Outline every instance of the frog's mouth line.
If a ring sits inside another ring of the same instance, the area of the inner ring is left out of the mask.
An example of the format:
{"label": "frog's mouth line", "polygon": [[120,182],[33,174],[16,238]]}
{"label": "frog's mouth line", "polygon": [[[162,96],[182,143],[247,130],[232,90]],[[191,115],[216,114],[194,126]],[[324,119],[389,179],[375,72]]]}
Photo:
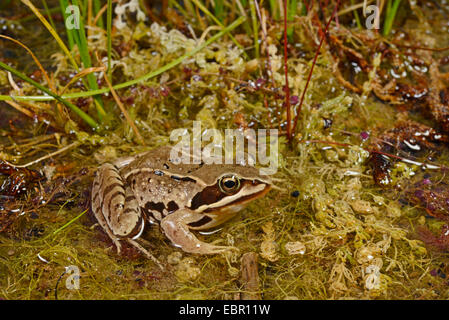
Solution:
{"label": "frog's mouth line", "polygon": [[217,206],[212,206],[204,210],[203,213],[225,214],[228,213],[236,213],[242,209],[249,202],[265,195],[271,188],[271,186],[267,184],[268,185],[264,185],[262,189],[254,192],[243,197],[239,197],[233,201],[227,202],[226,201],[224,205],[220,205],[221,201],[215,204]]}

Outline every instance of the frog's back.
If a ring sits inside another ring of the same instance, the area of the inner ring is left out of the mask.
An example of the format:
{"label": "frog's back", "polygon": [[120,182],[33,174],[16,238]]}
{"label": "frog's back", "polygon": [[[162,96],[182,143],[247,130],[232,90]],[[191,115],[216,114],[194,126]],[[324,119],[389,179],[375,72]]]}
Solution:
{"label": "frog's back", "polygon": [[[252,166],[246,166],[235,164],[207,165],[202,161],[196,161],[196,163],[176,163],[170,159],[173,148],[169,146],[163,146],[150,151],[137,158],[121,171],[124,178],[134,171],[144,169],[159,171],[183,178],[190,178],[203,185],[210,185],[215,183],[220,176],[231,173],[240,175],[242,177],[258,177],[259,175],[258,169]],[[176,157],[177,153],[172,156]],[[192,162],[192,156],[190,160]]]}

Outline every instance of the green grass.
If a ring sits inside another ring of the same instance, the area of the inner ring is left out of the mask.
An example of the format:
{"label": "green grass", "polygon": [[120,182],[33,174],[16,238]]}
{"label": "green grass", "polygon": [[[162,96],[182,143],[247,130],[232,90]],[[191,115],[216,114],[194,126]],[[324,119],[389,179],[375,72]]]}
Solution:
{"label": "green grass", "polygon": [[287,34],[288,40],[291,44],[293,41],[293,35],[294,29],[293,25],[294,17],[296,16],[297,12],[298,4],[297,0],[291,0],[288,2],[287,21],[289,24],[287,30]]}
{"label": "green grass", "polygon": [[224,14],[225,16],[224,7],[224,1],[222,0],[214,0],[214,11],[215,15],[220,22],[223,23],[224,21]]}
{"label": "green grass", "polygon": [[[76,45],[77,45],[80,53],[80,57],[84,68],[88,68],[92,67],[92,63],[85,30],[84,26],[83,17],[81,16],[79,20],[79,28],[70,29],[68,28],[66,29],[68,33],[72,33],[72,35]],[[94,99],[98,114],[98,118],[102,121],[106,115],[104,108],[104,104],[102,100],[101,96],[95,96]],[[88,84],[88,88],[92,90],[97,90],[98,88],[97,80],[94,74],[91,73],[86,76]],[[76,6],[80,6],[79,0],[72,0],[72,4]]]}
{"label": "green grass", "polygon": [[[93,8],[94,16],[96,16],[100,10],[102,6],[100,0],[93,0]],[[104,29],[104,23],[103,18],[104,17],[100,16],[98,21],[96,25],[103,29]],[[108,20],[107,25],[107,27],[110,27],[110,24]],[[109,2],[112,2],[108,0],[108,5],[109,7]]]}
{"label": "green grass", "polygon": [[401,0],[388,0],[387,2],[387,6],[384,25],[383,30],[383,34],[385,37],[388,36],[391,31],[397,12],[400,4]]}
{"label": "green grass", "polygon": [[[68,20],[69,14],[67,14],[65,8],[67,8],[69,5],[68,0],[59,0],[60,4],[60,8],[65,22],[66,21]],[[74,45],[74,41],[73,34],[71,31],[66,29],[67,34],[67,38],[70,50],[71,49],[72,49]]]}
{"label": "green grass", "polygon": [[42,3],[44,7],[45,11],[46,14],[50,23],[54,30],[55,29],[56,31],[56,28],[53,20],[52,17],[51,13],[47,4],[47,1],[46,0],[42,0]]}
{"label": "green grass", "polygon": [[[193,50],[185,54],[160,68],[141,77],[113,86],[114,89],[120,89],[128,87],[148,80],[167,71],[183,62],[186,59],[193,56],[200,51],[218,39],[235,29],[245,21],[245,17],[240,17],[232,23],[218,32]],[[22,100],[23,101],[47,101],[57,99],[53,96],[16,96],[0,95],[0,101]],[[69,99],[93,96],[106,93],[110,91],[109,87],[100,89],[67,94],[60,97],[64,99]]]}
{"label": "green grass", "polygon": [[[362,25],[360,19],[360,17],[358,13],[357,9],[353,11],[357,26],[360,29],[362,29]],[[351,0],[351,5],[354,5],[354,0]]]}
{"label": "green grass", "polygon": [[[191,0],[200,10],[214,21],[219,26],[224,28],[224,26],[221,22],[221,21],[216,18],[207,8],[207,7],[202,4],[200,0]],[[246,58],[247,57],[248,57],[244,49],[236,39],[230,33],[229,36],[236,46],[241,49]]]}
{"label": "green grass", "polygon": [[[240,18],[227,26],[229,19],[232,6],[238,4],[219,0],[210,1],[194,0],[187,0],[181,3],[171,0],[167,3],[172,7],[175,7],[185,18],[194,19],[198,18],[198,11],[202,12],[204,22],[208,19],[223,29],[211,37],[196,49],[154,71],[139,78],[118,84],[112,87],[116,89],[125,88],[134,84],[145,81],[162,73],[179,64],[185,59],[191,56],[223,35],[227,34],[231,39],[242,51],[246,59],[251,59],[244,49],[230,32],[244,22],[243,30],[253,39],[255,59],[260,57],[260,46],[259,41],[260,23],[256,8],[256,4],[269,10],[270,17],[276,20],[280,18],[282,7],[282,1],[270,0],[266,2],[254,0],[239,0],[237,12],[245,11]],[[42,10],[28,4],[35,14],[45,25],[57,41],[77,72],[87,68],[91,68],[94,64],[92,57],[95,53],[94,48],[89,48],[85,26],[87,20],[89,0],[59,0],[59,8],[65,21],[71,14],[64,10],[70,5],[79,6],[81,15],[79,21],[80,25],[79,29],[71,29],[66,27],[68,49],[56,31],[55,24],[50,15],[58,8],[48,8],[47,0],[41,0],[47,20],[41,15]],[[99,88],[96,77],[94,73],[88,73],[82,80],[87,90],[83,92],[71,93],[59,96],[55,93],[43,96],[13,97],[18,100],[43,101],[57,99],[68,99],[93,96],[99,122],[101,123],[105,120],[106,114],[101,94],[109,92],[109,88]],[[101,15],[96,25],[106,30],[107,38],[107,75],[112,82],[112,28],[113,6],[112,0],[92,0],[92,17],[97,15],[103,5],[107,5],[105,20]],[[286,18],[288,23],[287,32],[288,41],[292,43],[294,39],[294,18],[298,15],[303,15],[307,12],[304,3],[300,0],[287,0],[287,11]],[[401,0],[388,0],[386,5],[385,18],[382,35],[387,36],[391,31]],[[67,101],[63,104],[67,106],[93,127],[98,125],[91,117],[87,118],[85,113],[81,116],[80,112],[73,109],[74,105],[68,106]],[[72,55],[72,51],[76,45],[79,51],[82,68],[80,68]],[[357,11],[353,11],[359,28],[361,24]],[[11,100],[10,96],[0,96],[0,100]],[[251,19],[246,20],[243,16],[248,11]],[[7,4],[11,2],[5,0]]]}

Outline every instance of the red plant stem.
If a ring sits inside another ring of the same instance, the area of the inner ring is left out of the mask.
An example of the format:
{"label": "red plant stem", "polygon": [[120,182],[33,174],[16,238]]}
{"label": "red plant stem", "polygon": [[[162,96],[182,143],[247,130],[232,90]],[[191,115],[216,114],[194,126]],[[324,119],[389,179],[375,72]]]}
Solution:
{"label": "red plant stem", "polygon": [[290,94],[288,79],[288,60],[287,53],[288,55],[287,42],[287,0],[283,0],[284,14],[284,61],[285,83],[285,104],[287,116],[287,128],[286,126],[288,142],[289,140],[290,142],[292,137],[291,120],[290,96]]}
{"label": "red plant stem", "polygon": [[300,101],[297,112],[295,117],[293,126],[292,131],[295,132],[299,116],[301,112],[302,107],[306,92],[312,76],[314,67],[316,63],[319,54],[327,32],[328,32],[329,27],[331,22],[337,11],[338,5],[339,7],[340,0],[337,0],[337,2],[332,14],[327,23],[325,28],[324,33],[321,38],[320,42],[315,54],[310,72],[309,73],[307,81],[304,89],[302,93]]}
{"label": "red plant stem", "polygon": [[[267,38],[267,34],[265,29],[265,25],[266,24],[262,25],[263,22],[261,13],[259,5],[257,0],[254,0],[254,2],[256,10],[259,20],[261,23],[261,28],[263,36],[267,58],[267,77],[270,81],[273,88],[275,87],[275,83],[274,81],[269,50]],[[269,109],[268,101],[265,95],[264,97],[264,103],[267,109],[268,111]],[[270,125],[270,129],[272,126],[272,122],[270,114],[270,112],[268,112],[268,121]],[[278,108],[276,105],[276,114],[278,114]]]}

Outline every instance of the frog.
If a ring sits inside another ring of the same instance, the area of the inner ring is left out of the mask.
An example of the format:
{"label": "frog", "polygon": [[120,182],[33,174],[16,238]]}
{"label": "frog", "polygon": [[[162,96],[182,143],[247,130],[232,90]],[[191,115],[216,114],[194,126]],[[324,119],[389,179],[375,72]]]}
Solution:
{"label": "frog", "polygon": [[237,248],[207,243],[198,239],[194,232],[215,228],[232,218],[254,200],[264,196],[272,188],[272,183],[268,176],[262,175],[256,167],[246,164],[212,164],[201,161],[194,163],[184,163],[171,158],[172,146],[163,146],[138,155],[121,158],[111,163],[104,163],[96,171],[92,186],[91,199],[92,211],[99,224],[113,242],[120,254],[121,241],[126,241],[161,266],[159,261],[141,244],[145,241],[141,237],[147,224],[158,224],[161,230],[174,246],[180,248],[185,252],[193,254],[217,254]]}

